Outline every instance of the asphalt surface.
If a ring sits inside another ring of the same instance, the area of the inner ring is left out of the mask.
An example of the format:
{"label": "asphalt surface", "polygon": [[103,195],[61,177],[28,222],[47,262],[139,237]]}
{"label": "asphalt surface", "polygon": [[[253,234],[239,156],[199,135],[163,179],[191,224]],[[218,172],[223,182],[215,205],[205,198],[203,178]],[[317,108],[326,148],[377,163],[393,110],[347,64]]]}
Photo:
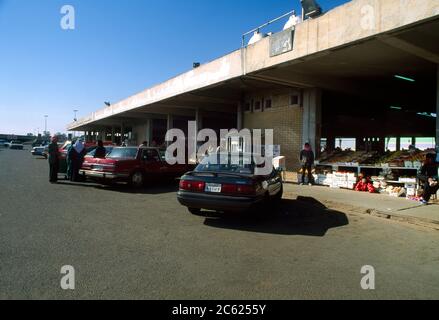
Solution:
{"label": "asphalt surface", "polygon": [[[280,208],[273,208],[264,215],[223,215],[193,216],[177,203],[174,184],[150,186],[138,191],[122,186],[105,187],[94,184],[72,184],[62,181],[56,185],[48,184],[48,161],[32,157],[29,151],[0,150],[0,299],[422,299],[439,299],[439,232],[371,217],[328,210],[320,203],[311,199],[284,200]],[[363,290],[359,284],[363,275],[359,272],[365,264],[375,267],[376,290]],[[75,267],[75,290],[61,290],[61,268],[64,264]]]}

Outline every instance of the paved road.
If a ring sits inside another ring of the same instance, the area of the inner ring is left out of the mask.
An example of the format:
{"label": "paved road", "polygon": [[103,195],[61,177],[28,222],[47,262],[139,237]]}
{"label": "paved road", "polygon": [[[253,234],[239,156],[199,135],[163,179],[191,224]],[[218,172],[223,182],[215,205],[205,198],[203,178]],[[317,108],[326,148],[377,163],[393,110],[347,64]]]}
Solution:
{"label": "paved road", "polygon": [[[328,210],[318,202],[285,200],[280,208],[267,213],[267,217],[237,216],[192,216],[176,202],[175,187],[171,185],[153,186],[136,192],[123,186],[105,187],[91,184],[75,185],[64,183],[53,185],[48,184],[48,170],[46,161],[32,157],[28,151],[0,150],[0,299],[20,298],[29,299],[94,299],[300,299],[324,299],[439,298],[439,233],[362,215],[353,215]],[[76,290],[64,292],[60,287],[60,270],[63,265],[73,265],[76,272]],[[376,291],[363,291],[360,286],[360,268],[365,265],[372,265],[376,272]]]}

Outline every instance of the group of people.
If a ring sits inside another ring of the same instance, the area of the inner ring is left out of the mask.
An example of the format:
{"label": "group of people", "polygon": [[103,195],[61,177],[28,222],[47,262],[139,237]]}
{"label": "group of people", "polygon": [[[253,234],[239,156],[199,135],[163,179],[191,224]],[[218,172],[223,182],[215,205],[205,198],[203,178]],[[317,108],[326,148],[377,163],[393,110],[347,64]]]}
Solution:
{"label": "group of people", "polygon": [[[80,181],[81,177],[80,178],[79,171],[83,164],[85,156],[87,152],[85,144],[82,140],[79,139],[71,143],[67,150],[66,159],[67,168],[66,175],[69,180],[75,182]],[[50,177],[50,183],[57,183],[58,179],[58,175],[60,167],[60,154],[57,137],[53,137],[49,146],[49,154],[48,161],[49,159]],[[106,154],[106,150],[104,146],[102,141],[98,141],[95,152],[95,158],[105,158]]]}

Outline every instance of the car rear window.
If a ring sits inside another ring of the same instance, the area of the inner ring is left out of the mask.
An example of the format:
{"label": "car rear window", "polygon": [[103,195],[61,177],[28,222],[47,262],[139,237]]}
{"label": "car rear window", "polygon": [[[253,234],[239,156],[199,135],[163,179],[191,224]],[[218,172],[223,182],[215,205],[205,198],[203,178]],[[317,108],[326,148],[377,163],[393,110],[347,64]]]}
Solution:
{"label": "car rear window", "polygon": [[111,159],[118,158],[131,159],[135,159],[137,155],[137,148],[114,148],[107,157],[108,158],[113,158]]}
{"label": "car rear window", "polygon": [[233,158],[227,154],[214,154],[203,159],[201,163],[196,167],[195,172],[217,172],[232,173],[253,175],[255,170],[255,166],[253,162],[251,156],[246,158],[242,157]]}

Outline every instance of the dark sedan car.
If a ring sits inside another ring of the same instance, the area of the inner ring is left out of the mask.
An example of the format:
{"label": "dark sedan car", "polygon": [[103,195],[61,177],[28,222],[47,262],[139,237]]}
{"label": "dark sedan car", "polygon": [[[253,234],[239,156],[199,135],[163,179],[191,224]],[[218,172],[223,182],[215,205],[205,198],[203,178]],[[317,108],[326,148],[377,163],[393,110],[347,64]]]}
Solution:
{"label": "dark sedan car", "polygon": [[282,199],[283,191],[282,179],[280,173],[273,168],[268,175],[262,175],[256,174],[257,167],[254,163],[242,161],[238,164],[234,161],[226,154],[213,154],[206,158],[198,165],[194,171],[188,173],[181,177],[179,191],[177,196],[178,200],[182,205],[187,207],[192,214],[199,214],[202,209],[224,212],[239,212],[262,208],[261,205],[265,205],[273,201],[278,201]]}

